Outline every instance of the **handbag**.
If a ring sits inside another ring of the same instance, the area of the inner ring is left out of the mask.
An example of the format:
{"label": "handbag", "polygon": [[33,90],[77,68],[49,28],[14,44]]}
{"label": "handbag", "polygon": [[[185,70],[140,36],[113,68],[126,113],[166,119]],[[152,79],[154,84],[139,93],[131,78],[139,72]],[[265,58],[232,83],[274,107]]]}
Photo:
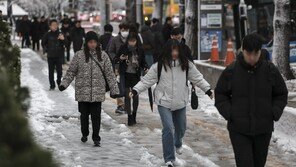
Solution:
{"label": "handbag", "polygon": [[197,97],[196,91],[194,87],[192,87],[191,92],[191,107],[194,111],[195,110],[197,109],[199,104],[198,99],[198,95]]}

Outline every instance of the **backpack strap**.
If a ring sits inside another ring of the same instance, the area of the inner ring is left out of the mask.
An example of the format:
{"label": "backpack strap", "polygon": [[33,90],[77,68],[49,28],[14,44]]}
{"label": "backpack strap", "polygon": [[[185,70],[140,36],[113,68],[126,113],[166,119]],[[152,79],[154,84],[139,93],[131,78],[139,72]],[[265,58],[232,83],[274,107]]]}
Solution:
{"label": "backpack strap", "polygon": [[160,80],[162,69],[162,62],[161,64],[159,60],[157,70],[157,75],[158,79],[157,84],[157,86]]}
{"label": "backpack strap", "polygon": [[189,70],[189,66],[186,70],[186,85],[188,88],[188,78]]}

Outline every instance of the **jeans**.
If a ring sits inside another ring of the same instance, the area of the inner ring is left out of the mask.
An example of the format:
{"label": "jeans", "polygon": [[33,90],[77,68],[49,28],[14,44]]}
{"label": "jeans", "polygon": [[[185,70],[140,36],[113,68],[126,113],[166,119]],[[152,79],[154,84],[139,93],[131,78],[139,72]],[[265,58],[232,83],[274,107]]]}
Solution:
{"label": "jeans", "polygon": [[154,61],[154,58],[152,54],[146,54],[145,56],[145,60],[149,68],[153,65]]}
{"label": "jeans", "polygon": [[186,107],[183,108],[178,110],[173,111],[165,107],[159,106],[158,105],[158,109],[161,119],[163,128],[162,132],[162,136],[163,154],[165,162],[171,161],[175,161],[175,147],[178,148],[182,147],[182,140],[184,136],[186,129]]}

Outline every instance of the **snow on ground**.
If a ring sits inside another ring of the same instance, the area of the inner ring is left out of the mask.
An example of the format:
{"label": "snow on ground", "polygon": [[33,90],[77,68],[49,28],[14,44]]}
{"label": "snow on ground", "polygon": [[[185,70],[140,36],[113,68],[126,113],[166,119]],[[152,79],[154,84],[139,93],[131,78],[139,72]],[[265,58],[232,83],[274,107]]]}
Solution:
{"label": "snow on ground", "polygon": [[58,91],[48,92],[48,82],[47,75],[39,72],[47,68],[46,63],[40,59],[38,55],[28,49],[22,49],[22,74],[21,76],[22,86],[28,86],[31,92],[31,106],[28,112],[29,116],[30,124],[37,141],[46,148],[53,151],[56,158],[63,166],[96,166],[100,165],[105,166],[138,166],[139,162],[144,166],[153,166],[161,162],[160,158],[155,157],[147,152],[145,148],[134,144],[129,139],[133,137],[126,126],[122,124],[118,124],[103,112],[102,117],[102,127],[101,131],[102,141],[102,148],[97,148],[93,147],[93,143],[90,141],[86,144],[82,144],[80,141],[81,133],[80,135],[79,115],[77,109],[77,104],[74,100],[74,91],[72,85],[64,94]]}
{"label": "snow on ground", "polygon": [[[163,165],[161,138],[161,128],[160,119],[157,112],[152,113],[149,106],[147,93],[141,94],[137,126],[129,128],[125,126],[126,120],[126,115],[119,116],[114,114],[114,110],[116,107],[116,102],[108,97],[103,104],[101,138],[102,136],[102,148],[95,148],[90,138],[86,145],[80,142],[81,135],[80,130],[79,114],[77,108],[77,102],[74,101],[74,90],[72,85],[63,94],[57,90],[52,92],[48,91],[49,86],[48,82],[47,63],[43,60],[34,52],[29,49],[22,49],[22,73],[21,77],[22,85],[29,87],[31,94],[31,107],[28,112],[31,127],[37,142],[47,149],[51,150],[59,163],[63,166],[87,167],[90,166],[140,166],[158,166]],[[177,156],[177,163],[181,166],[203,166],[207,167],[216,166],[234,166],[234,162],[232,150],[225,127],[225,123],[214,106],[214,101],[210,99],[199,90],[198,93],[200,106],[198,110],[188,110],[187,116],[188,120],[188,129],[184,141],[184,152],[181,156]],[[296,134],[295,109],[287,107],[281,120],[277,123],[273,139],[271,145],[270,154],[267,166],[292,166],[296,166],[295,153],[296,144],[295,142]]]}

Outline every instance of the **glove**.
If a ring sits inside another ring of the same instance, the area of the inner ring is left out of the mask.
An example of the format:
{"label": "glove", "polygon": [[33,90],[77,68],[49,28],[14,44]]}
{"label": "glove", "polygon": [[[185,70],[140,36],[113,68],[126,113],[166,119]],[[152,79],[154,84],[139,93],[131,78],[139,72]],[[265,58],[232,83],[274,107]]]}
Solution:
{"label": "glove", "polygon": [[213,93],[211,89],[210,89],[205,93],[212,99],[213,97]]}
{"label": "glove", "polygon": [[62,85],[61,85],[58,87],[61,92],[65,90],[66,88]]}

